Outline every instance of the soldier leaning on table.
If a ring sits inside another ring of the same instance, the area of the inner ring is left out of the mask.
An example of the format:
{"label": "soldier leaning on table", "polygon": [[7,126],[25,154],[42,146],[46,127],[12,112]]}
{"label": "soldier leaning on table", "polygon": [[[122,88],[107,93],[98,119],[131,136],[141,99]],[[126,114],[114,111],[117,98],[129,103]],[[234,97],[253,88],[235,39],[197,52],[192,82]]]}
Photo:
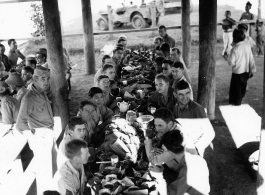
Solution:
{"label": "soldier leaning on table", "polygon": [[[29,91],[22,100],[20,110],[18,116],[16,127],[28,140],[30,147],[33,151],[34,155],[34,159],[37,161],[36,165],[38,165],[37,169],[37,174],[40,178],[37,179],[38,190],[40,194],[46,189],[42,189],[50,184],[46,182],[49,182],[52,178],[52,163],[51,151],[54,145],[53,127],[54,125],[53,114],[51,104],[46,94],[47,89],[49,89],[50,85],[50,70],[44,67],[39,66],[34,70],[33,81],[33,85]],[[40,183],[41,187],[38,187]]]}

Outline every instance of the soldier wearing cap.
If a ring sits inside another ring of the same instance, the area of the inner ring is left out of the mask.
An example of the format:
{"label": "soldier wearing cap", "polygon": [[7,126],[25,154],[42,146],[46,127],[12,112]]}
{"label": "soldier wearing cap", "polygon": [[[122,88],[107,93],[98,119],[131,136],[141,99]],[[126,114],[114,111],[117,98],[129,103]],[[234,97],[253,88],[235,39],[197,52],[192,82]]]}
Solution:
{"label": "soldier wearing cap", "polygon": [[29,66],[26,66],[22,68],[21,75],[22,80],[26,83],[25,85],[29,91],[30,88],[31,89],[33,82],[34,69]]}
{"label": "soldier wearing cap", "polygon": [[17,125],[17,129],[24,131],[33,130],[36,128],[51,128],[54,123],[53,118],[53,114],[51,106],[51,103],[47,97],[46,92],[50,86],[50,70],[44,67],[37,67],[34,71],[32,88],[29,91],[24,97],[21,103],[21,107],[18,118]]}
{"label": "soldier wearing cap", "polygon": [[6,80],[5,82],[6,82],[11,90],[16,92],[18,93],[13,96],[13,97],[18,100],[19,103],[21,103],[21,101],[24,96],[28,91],[25,87],[25,83],[22,79],[20,74],[16,72],[9,72],[9,76]]}
{"label": "soldier wearing cap", "polygon": [[27,56],[25,60],[25,64],[26,66],[30,66],[31,68],[35,69],[37,64],[36,58],[33,56]]}
{"label": "soldier wearing cap", "polygon": [[1,81],[0,82],[0,94],[1,106],[2,122],[5,124],[12,124],[16,123],[17,118],[19,110],[19,102],[14,98],[9,95],[10,93],[8,86],[5,82]]}
{"label": "soldier wearing cap", "polygon": [[248,32],[248,25],[243,23],[242,23],[238,25],[238,29],[243,31],[245,33],[245,37],[244,41],[250,45],[252,50],[253,55],[254,53],[254,48],[256,44],[252,38],[252,37],[248,35],[247,30]]}
{"label": "soldier wearing cap", "polygon": [[[16,127],[28,140],[29,146],[33,151],[36,162],[36,169],[38,178],[37,180],[38,190],[38,194],[42,194],[46,189],[47,185],[42,185],[52,180],[52,157],[51,152],[54,145],[54,133],[53,128],[54,124],[52,107],[46,93],[50,86],[50,70],[44,67],[38,66],[34,71],[32,88],[28,91],[22,100],[21,105],[18,116]],[[39,182],[42,187],[39,188]]]}
{"label": "soldier wearing cap", "polygon": [[37,67],[38,66],[42,66],[46,68],[48,68],[47,59],[47,50],[44,48],[40,48],[39,51],[36,52]]}

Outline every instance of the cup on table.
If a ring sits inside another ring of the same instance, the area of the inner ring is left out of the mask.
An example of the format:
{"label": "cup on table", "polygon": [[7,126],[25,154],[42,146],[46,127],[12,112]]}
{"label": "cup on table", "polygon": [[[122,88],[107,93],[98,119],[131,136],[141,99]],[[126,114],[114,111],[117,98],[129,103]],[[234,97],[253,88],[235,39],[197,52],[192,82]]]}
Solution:
{"label": "cup on table", "polygon": [[150,110],[151,114],[154,114],[156,110],[156,108],[155,107],[151,107]]}
{"label": "cup on table", "polygon": [[112,155],[111,158],[111,162],[112,166],[113,166],[118,163],[119,159],[117,155]]}

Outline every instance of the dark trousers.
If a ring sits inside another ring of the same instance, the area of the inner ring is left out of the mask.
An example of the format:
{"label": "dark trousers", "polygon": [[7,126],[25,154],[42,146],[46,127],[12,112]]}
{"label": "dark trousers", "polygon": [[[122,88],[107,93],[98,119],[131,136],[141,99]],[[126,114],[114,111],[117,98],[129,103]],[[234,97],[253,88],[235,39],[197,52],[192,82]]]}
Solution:
{"label": "dark trousers", "polygon": [[249,73],[246,72],[241,74],[236,74],[232,73],[231,81],[230,85],[229,96],[229,104],[236,105],[241,105],[242,100],[245,95],[246,92],[247,82],[249,78]]}

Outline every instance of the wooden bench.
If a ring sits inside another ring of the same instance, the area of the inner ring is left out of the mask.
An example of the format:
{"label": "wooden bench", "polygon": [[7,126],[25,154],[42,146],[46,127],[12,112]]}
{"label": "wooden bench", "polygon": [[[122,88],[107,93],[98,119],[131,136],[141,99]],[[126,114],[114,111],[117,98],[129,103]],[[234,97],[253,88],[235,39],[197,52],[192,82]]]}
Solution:
{"label": "wooden bench", "polygon": [[[18,130],[14,129],[13,133],[9,133],[3,137],[3,132],[1,128],[0,139],[0,149],[1,153],[0,158],[0,194],[7,195],[26,195],[28,191],[34,180],[42,176],[36,176],[36,160],[33,156],[33,158],[25,171],[23,173],[22,163],[20,158],[20,154],[27,142],[25,138]],[[60,117],[54,117],[55,124],[54,129],[54,135],[56,141],[62,132],[62,128],[61,121]],[[37,181],[37,189],[40,184],[39,185]]]}

